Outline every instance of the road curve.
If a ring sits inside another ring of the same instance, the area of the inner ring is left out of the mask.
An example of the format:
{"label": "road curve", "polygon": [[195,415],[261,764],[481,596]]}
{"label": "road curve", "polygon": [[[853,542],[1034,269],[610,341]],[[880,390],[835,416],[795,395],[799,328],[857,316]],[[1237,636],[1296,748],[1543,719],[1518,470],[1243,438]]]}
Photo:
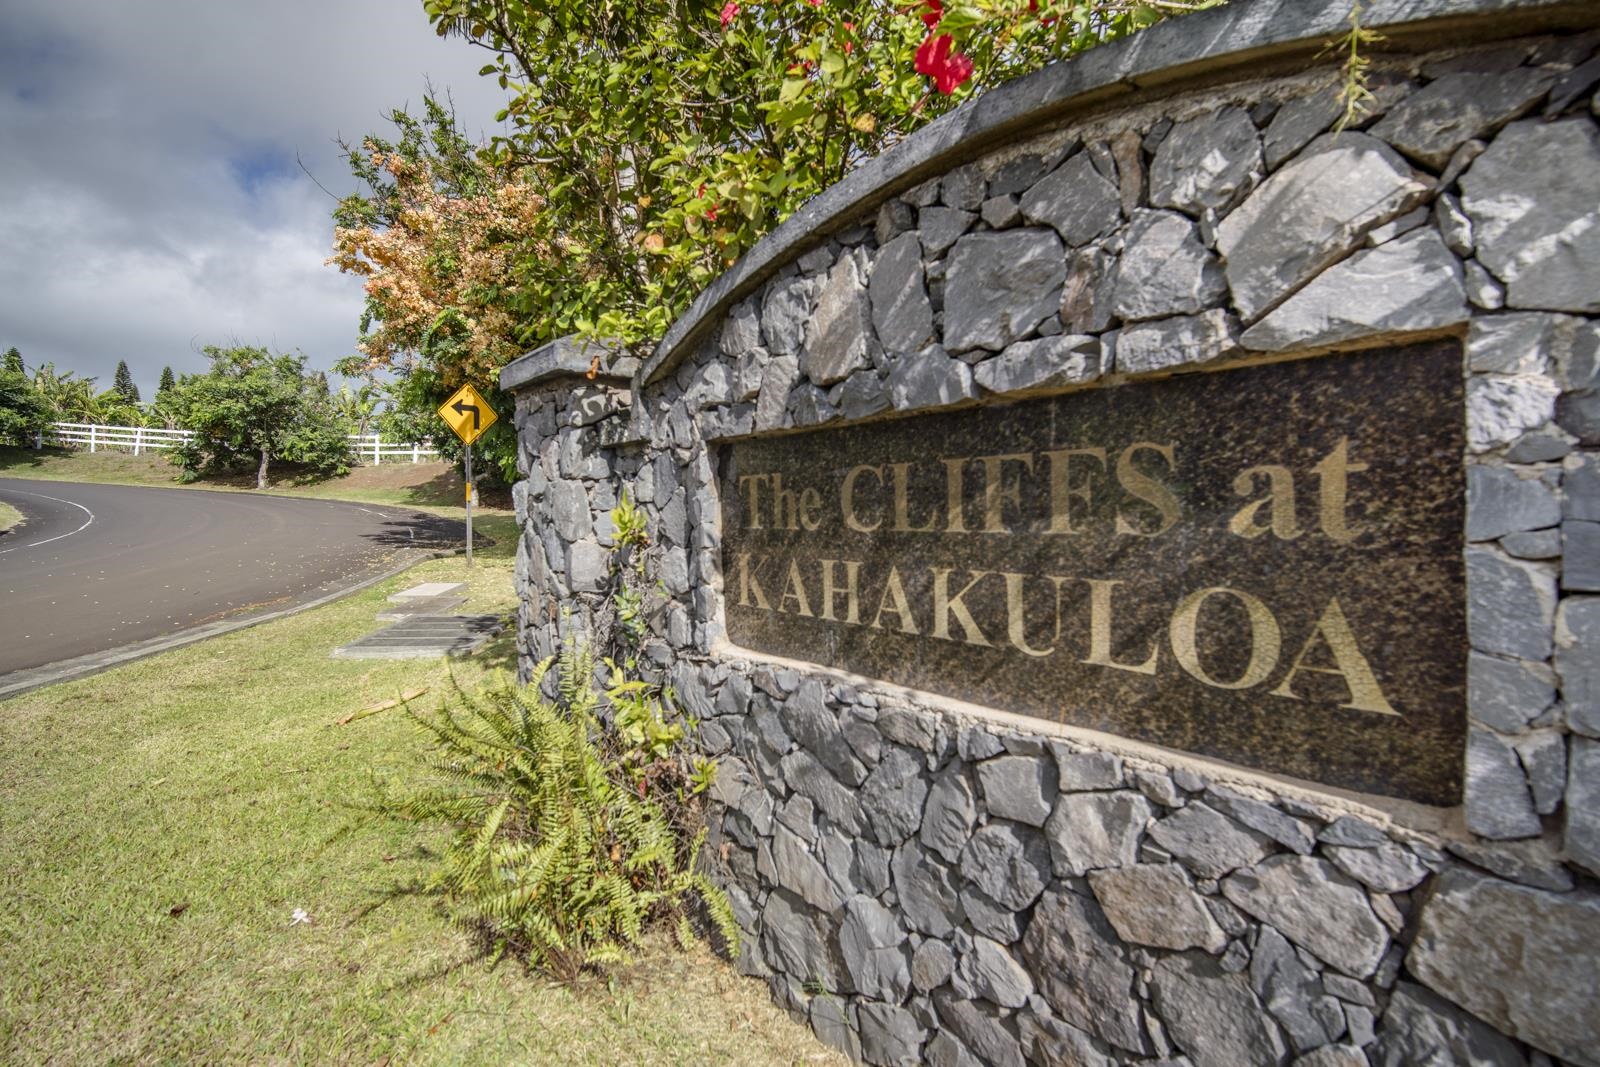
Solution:
{"label": "road curve", "polygon": [[10,674],[168,636],[224,620],[288,608],[392,569],[410,551],[461,545],[461,523],[401,508],[265,495],[0,478],[0,500],[22,512],[26,522],[0,537],[0,681]]}

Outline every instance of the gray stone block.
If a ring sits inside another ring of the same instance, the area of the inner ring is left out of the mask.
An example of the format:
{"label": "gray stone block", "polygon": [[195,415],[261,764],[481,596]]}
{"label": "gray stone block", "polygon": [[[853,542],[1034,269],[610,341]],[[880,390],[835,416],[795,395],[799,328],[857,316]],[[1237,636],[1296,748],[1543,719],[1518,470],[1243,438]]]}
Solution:
{"label": "gray stone block", "polygon": [[978,830],[963,850],[960,862],[960,872],[964,881],[976,886],[997,903],[1015,910],[1025,909],[1037,899],[1050,878],[1050,848],[1038,831],[1014,823],[993,823]]}
{"label": "gray stone block", "polygon": [[1562,557],[1561,586],[1563,590],[1577,592],[1600,592],[1600,523],[1580,520],[1567,520],[1561,525]]}
{"label": "gray stone block", "polygon": [[1535,887],[1561,892],[1571,890],[1575,883],[1571,874],[1544,841],[1501,843],[1492,846],[1463,842],[1450,842],[1447,847],[1450,854],[1508,880]]}
{"label": "gray stone block", "polygon": [[798,353],[804,341],[806,325],[810,318],[815,284],[814,279],[796,275],[769,283],[763,303],[761,331],[768,348],[776,355],[793,355]]}
{"label": "gray stone block", "polygon": [[1511,312],[1503,314],[1475,317],[1469,325],[1467,340],[1468,368],[1473,371],[1509,374],[1546,374],[1551,370],[1558,336],[1570,329],[1574,321],[1571,317],[1535,312]]}
{"label": "gray stone block", "polygon": [[1426,185],[1414,179],[1410,168],[1390,147],[1364,134],[1347,132],[1336,137],[1325,136],[1312,143],[1300,156],[1268,179],[1222,221],[1217,230],[1217,247],[1226,260],[1226,273],[1236,304],[1247,320],[1260,316],[1359,244],[1369,230],[1416,207],[1427,193]]}
{"label": "gray stone block", "polygon": [[920,1024],[911,1012],[903,1008],[877,1002],[867,1001],[861,1003],[858,1010],[862,1053],[867,1062],[888,1067],[918,1067],[922,1062],[921,1049],[930,1031]]}
{"label": "gray stone block", "polygon": [[1595,876],[1600,876],[1600,742],[1586,737],[1572,737],[1568,766],[1568,776],[1565,794],[1565,811],[1563,846],[1569,861]]}
{"label": "gray stone block", "polygon": [[1372,1067],[1405,1067],[1430,1062],[1482,1065],[1486,1067],[1522,1067],[1527,1061],[1515,1043],[1492,1027],[1424,988],[1409,982],[1400,982],[1396,986],[1369,1054]]}
{"label": "gray stone block", "polygon": [[1489,731],[1473,729],[1469,731],[1467,753],[1465,794],[1467,826],[1470,830],[1481,837],[1499,840],[1537,836],[1543,829],[1534,808],[1520,763],[1511,747]]}
{"label": "gray stone block", "polygon": [[921,992],[929,992],[947,982],[955,970],[955,955],[946,943],[934,938],[928,938],[919,945],[913,955],[910,972],[914,987]]}
{"label": "gray stone block", "polygon": [[1044,319],[1059,309],[1065,273],[1065,252],[1058,237],[1048,230],[1031,228],[970,235],[961,239],[950,254],[944,326],[946,347],[957,352],[981,347],[995,352],[1033,332]]}
{"label": "gray stone block", "polygon": [[1062,793],[1045,827],[1055,872],[1061,876],[1081,876],[1094,869],[1129,866],[1137,860],[1139,843],[1152,812],[1148,801],[1139,793],[1128,789],[1108,792]]}
{"label": "gray stone block", "polygon": [[980,217],[993,229],[999,230],[1013,226],[1022,220],[1022,216],[1019,199],[1015,196],[1008,195],[995,197],[984,201],[980,209]]}
{"label": "gray stone block", "polygon": [[[1515,308],[1600,312],[1600,291],[1591,281],[1600,271],[1600,135],[1591,121],[1576,118],[1549,123],[1530,119],[1509,124],[1461,178],[1463,208],[1474,223],[1478,259],[1507,286],[1507,304]],[[1528,167],[1528,160],[1550,160],[1552,165]]]}
{"label": "gray stone block", "polygon": [[896,1004],[903,1002],[911,990],[910,951],[903,946],[907,936],[893,912],[868,896],[858,894],[846,901],[839,936],[840,951],[855,988],[863,996]]}
{"label": "gray stone block", "polygon": [[[840,906],[842,899],[837,886],[829,877],[817,856],[812,854],[803,840],[783,826],[776,826],[772,836],[772,856],[777,884],[795,894],[812,907],[824,913],[831,913]],[[767,795],[763,792],[759,796],[766,799]]]}
{"label": "gray stone block", "polygon": [[1423,881],[1428,875],[1428,870],[1410,851],[1390,841],[1373,847],[1324,846],[1321,853],[1342,871],[1377,893],[1392,893],[1408,891]]}
{"label": "gray stone block", "polygon": [[891,403],[896,410],[918,410],[945,406],[973,399],[978,395],[971,368],[967,364],[951,357],[939,346],[931,346],[918,353],[901,355],[891,367],[887,383]]}
{"label": "gray stone block", "polygon": [[1357,978],[1371,976],[1388,946],[1388,932],[1373,913],[1363,889],[1324,860],[1313,856],[1273,856],[1248,871],[1238,871],[1222,882],[1222,891],[1228,900],[1246,912],[1271,925],[1319,959]]}
{"label": "gray stone block", "polygon": [[1467,467],[1467,539],[1473,541],[1493,540],[1515,532],[1541,529],[1557,525],[1561,520],[1561,503],[1553,487],[1537,476],[1527,477],[1509,468],[1475,464]]}
{"label": "gray stone block", "polygon": [[1219,878],[1233,870],[1255,864],[1270,852],[1269,839],[1258,832],[1241,827],[1203,803],[1196,801],[1154,824],[1149,831],[1149,838],[1201,878]]}
{"label": "gray stone block", "polygon": [[1600,1014],[1594,1011],[1594,991],[1600,987],[1600,954],[1593,950],[1600,941],[1600,895],[1588,890],[1555,894],[1458,870],[1447,872],[1422,910],[1406,969],[1428,986],[1503,1032],[1573,1062],[1594,1063],[1600,1039]]}
{"label": "gray stone block", "polygon": [[1227,292],[1227,284],[1216,256],[1201,244],[1195,224],[1175,211],[1135,210],[1125,234],[1126,246],[1118,265],[1112,305],[1114,313],[1126,321],[1132,321],[1198,313],[1218,302]]}
{"label": "gray stone block", "polygon": [[1253,186],[1264,170],[1259,134],[1247,113],[1237,107],[1224,107],[1190,120],[1177,123],[1166,136],[1152,161],[1150,177],[1150,200],[1154,206],[1176,208],[1196,217],[1207,209],[1224,212]]}
{"label": "gray stone block", "polygon": [[1468,656],[1468,711],[1474,719],[1503,733],[1518,733],[1545,711],[1555,699],[1555,680],[1548,667],[1517,660],[1506,660],[1474,651]]}
{"label": "gray stone block", "polygon": [[1121,330],[1117,335],[1113,358],[1117,372],[1131,374],[1149,373],[1180,366],[1204,363],[1242,353],[1238,322],[1231,314],[1221,309],[1213,309],[1198,315],[1183,316],[1137,323]]}
{"label": "gray stone block", "polygon": [[1549,377],[1532,375],[1475,375],[1467,383],[1467,428],[1469,445],[1473,451],[1480,452],[1515,441],[1526,432],[1543,426],[1555,418],[1558,387]]}
{"label": "gray stone block", "polygon": [[974,937],[972,948],[962,956],[957,972],[977,997],[1006,1008],[1021,1008],[1034,990],[1033,980],[1003,945],[988,937]]}
{"label": "gray stone block", "polygon": [[1344,1011],[1338,1001],[1325,993],[1318,975],[1279,932],[1270,926],[1261,926],[1250,963],[1248,980],[1251,988],[1286,1032],[1295,1050],[1304,1052],[1338,1039],[1345,1030]]}
{"label": "gray stone block", "polygon": [[1469,316],[1461,266],[1432,229],[1420,229],[1372,250],[1360,252],[1324,271],[1240,336],[1244,347],[1265,352],[1338,343],[1370,335],[1432,330],[1465,322]]}
{"label": "gray stone block", "polygon": [[1536,661],[1547,659],[1552,651],[1552,629],[1556,597],[1555,579],[1535,565],[1507,559],[1488,549],[1469,548],[1466,554],[1468,592],[1467,617],[1469,638],[1473,647],[1481,651]]}
{"label": "gray stone block", "polygon": [[839,387],[838,406],[841,416],[848,420],[861,420],[889,408],[891,403],[886,384],[876,371],[870,367],[856,372]]}
{"label": "gray stone block", "polygon": [[901,912],[912,929],[935,938],[948,937],[964,918],[954,875],[951,870],[931,857],[915,842],[909,842],[895,850],[891,863],[891,873]]}
{"label": "gray stone block", "polygon": [[934,339],[932,311],[926,292],[919,244],[914,234],[904,234],[882,246],[874,264],[869,284],[873,323],[880,341],[888,352],[916,352]]}
{"label": "gray stone block", "polygon": [[1063,890],[1050,890],[1035,907],[1022,943],[1023,957],[1045,1000],[1062,1019],[1120,1048],[1142,1055],[1149,1050],[1132,990],[1134,974],[1115,931],[1095,901]]}
{"label": "gray stone block", "polygon": [[1554,813],[1562,801],[1567,774],[1566,739],[1563,733],[1551,730],[1539,732],[1516,740],[1514,746],[1526,777],[1536,812],[1543,816]]}
{"label": "gray stone block", "polygon": [[1152,982],[1153,999],[1171,1039],[1186,1052],[1197,1067],[1278,1067],[1287,1051],[1277,1029],[1266,1017],[1243,975],[1224,973],[1214,960],[1202,955],[1190,953],[1161,959],[1155,966]]}
{"label": "gray stone block", "polygon": [[1123,765],[1120,758],[1109,753],[1089,751],[1074,751],[1061,744],[1052,744],[1050,748],[1056,760],[1061,791],[1120,789],[1124,783]]}
{"label": "gray stone block", "polygon": [[1024,217],[1030,224],[1051,226],[1070,247],[1080,247],[1114,231],[1122,220],[1120,189],[1095,169],[1086,153],[1079,153],[1035,184],[1021,197],[1020,206]]}
{"label": "gray stone block", "polygon": [[1474,240],[1470,221],[1461,209],[1457,198],[1449,194],[1442,194],[1434,201],[1433,218],[1447,247],[1458,256],[1470,257],[1474,249]]}
{"label": "gray stone block", "polygon": [[1270,804],[1219,786],[1209,786],[1204,793],[1205,799],[1212,807],[1240,823],[1261,833],[1297,853],[1304,854],[1311,852],[1315,844],[1311,830],[1305,822],[1286,814]]}
{"label": "gray stone block", "polygon": [[1263,141],[1264,162],[1269,170],[1276,170],[1279,166],[1329,127],[1342,112],[1336,85],[1328,85],[1286,102],[1277,110],[1264,132]]}
{"label": "gray stone block", "polygon": [[936,778],[928,795],[920,829],[920,841],[950,862],[957,862],[976,825],[977,809],[975,794],[966,776],[956,771],[948,771]]}
{"label": "gray stone block", "polygon": [[1091,871],[1088,876],[1089,883],[1108,920],[1123,940],[1136,944],[1177,951],[1196,948],[1215,954],[1221,952],[1227,943],[1226,935],[1212,917],[1181,866],[1169,864],[1141,864]]}
{"label": "gray stone block", "polygon": [[1557,644],[1554,665],[1561,682],[1561,692],[1566,705],[1566,718],[1571,730],[1592,737],[1600,737],[1600,597],[1570,597],[1562,601],[1557,629]]}
{"label": "gray stone block", "polygon": [[1564,500],[1564,514],[1565,518],[1600,521],[1600,456],[1586,453],[1574,457],[1566,463],[1563,478]]}
{"label": "gray stone block", "polygon": [[868,365],[868,346],[872,331],[871,316],[866,289],[853,256],[845,256],[829,271],[817,299],[815,311],[809,323],[805,350],[800,363],[800,370],[815,383],[826,386],[843,380]]}
{"label": "gray stone block", "polygon": [[1103,354],[1099,339],[1083,335],[1058,335],[1013,343],[998,355],[977,364],[972,371],[976,384],[991,393],[1011,395],[1053,390],[1094,380],[1103,372]]}
{"label": "gray stone block", "polygon": [[926,207],[919,212],[919,235],[924,257],[931,259],[939,257],[971,228],[977,218],[975,212],[944,207]]}
{"label": "gray stone block", "polygon": [[1549,89],[1554,77],[1549,71],[1523,67],[1497,72],[1458,72],[1444,75],[1399,102],[1369,131],[1430,168],[1442,168],[1460,143],[1486,134],[1530,110]]}
{"label": "gray stone block", "polygon": [[922,776],[922,763],[903,748],[891,747],[868,777],[860,792],[861,810],[873,839],[883,846],[891,847],[899,844],[916,833],[922,821],[924,803],[928,795],[928,783]]}
{"label": "gray stone block", "polygon": [[1043,826],[1050,815],[1057,793],[1057,773],[1053,762],[1034,756],[1007,755],[978,764],[977,773],[985,808],[991,816],[1012,820],[1036,827]]}

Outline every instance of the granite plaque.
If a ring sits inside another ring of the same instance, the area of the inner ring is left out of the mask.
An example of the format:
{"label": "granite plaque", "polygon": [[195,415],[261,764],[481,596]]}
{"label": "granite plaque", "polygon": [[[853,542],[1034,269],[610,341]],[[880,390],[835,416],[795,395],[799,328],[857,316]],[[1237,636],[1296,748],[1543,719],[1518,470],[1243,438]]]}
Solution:
{"label": "granite plaque", "polygon": [[728,634],[735,643],[1009,711],[1086,727],[1342,787],[1443,805],[1459,803],[1465,727],[1463,392],[1460,345],[1449,341],[1250,367],[731,444],[721,454],[724,591]]}

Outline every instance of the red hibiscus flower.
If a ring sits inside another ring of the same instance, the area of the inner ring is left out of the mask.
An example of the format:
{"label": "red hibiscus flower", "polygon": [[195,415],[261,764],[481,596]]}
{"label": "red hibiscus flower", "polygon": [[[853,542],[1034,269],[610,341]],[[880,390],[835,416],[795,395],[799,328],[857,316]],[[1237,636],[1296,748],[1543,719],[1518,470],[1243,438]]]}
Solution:
{"label": "red hibiscus flower", "polygon": [[936,90],[945,96],[950,94],[972,77],[973,63],[969,56],[953,51],[953,38],[948,34],[930,33],[916,51],[914,65],[917,72],[934,79]]}
{"label": "red hibiscus flower", "polygon": [[726,29],[731,22],[737,17],[740,12],[740,6],[733,0],[729,0],[722,9],[720,15],[721,28]]}
{"label": "red hibiscus flower", "polygon": [[944,14],[942,0],[925,0],[925,10],[921,17],[925,27],[932,30],[939,22]]}

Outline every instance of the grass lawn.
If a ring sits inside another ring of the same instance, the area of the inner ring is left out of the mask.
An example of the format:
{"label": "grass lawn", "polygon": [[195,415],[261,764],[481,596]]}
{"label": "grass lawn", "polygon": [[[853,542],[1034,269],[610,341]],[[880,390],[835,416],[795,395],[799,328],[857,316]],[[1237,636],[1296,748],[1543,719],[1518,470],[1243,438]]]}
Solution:
{"label": "grass lawn", "polygon": [[23,516],[14,508],[0,501],[0,534],[4,534],[23,521]]}
{"label": "grass lawn", "polygon": [[[513,538],[506,537],[468,572],[460,557],[434,561],[331,605],[0,703],[0,1063],[196,1062],[773,1064],[842,1063],[770,1003],[763,982],[741,978],[703,949],[685,956],[662,943],[613,984],[559,987],[508,961],[492,968],[435,900],[399,892],[425,876],[431,839],[385,824],[334,840],[353,815],[340,802],[361,796],[370,777],[408,768],[422,744],[417,730],[394,710],[337,727],[336,718],[423,686],[429,703],[448,691],[450,670],[466,685],[513,661],[509,637],[465,661],[335,661],[328,651],[376,628],[374,616],[389,593],[419,581],[470,580],[469,611],[510,610]],[[311,924],[291,923],[295,908],[310,913]]]}

